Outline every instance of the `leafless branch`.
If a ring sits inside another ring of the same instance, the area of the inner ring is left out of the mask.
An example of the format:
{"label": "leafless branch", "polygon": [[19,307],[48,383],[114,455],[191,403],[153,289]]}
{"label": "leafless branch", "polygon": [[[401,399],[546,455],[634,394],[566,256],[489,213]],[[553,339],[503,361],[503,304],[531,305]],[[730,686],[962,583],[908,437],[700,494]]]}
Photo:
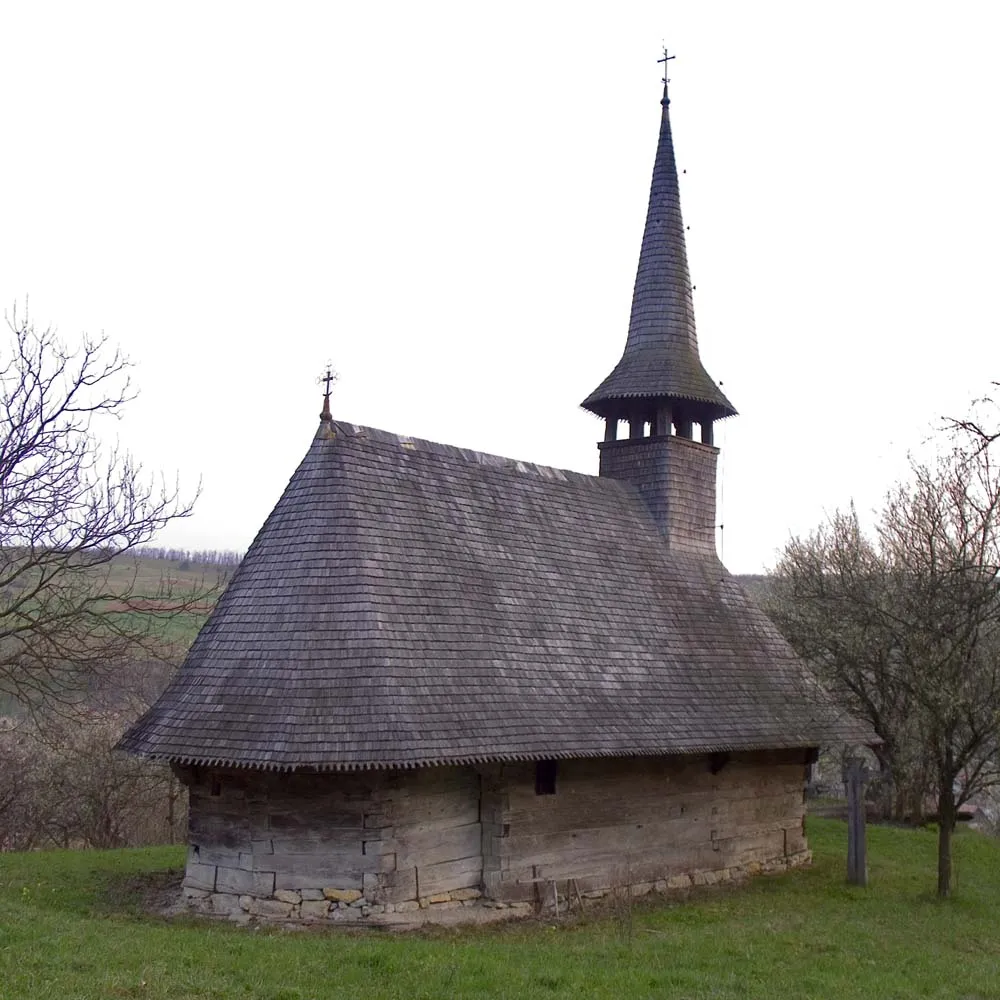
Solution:
{"label": "leafless branch", "polygon": [[104,338],[82,337],[76,349],[69,348],[50,327],[40,331],[15,309],[7,318],[10,338],[0,354],[0,653],[0,692],[31,706],[68,699],[94,677],[159,646],[169,620],[202,608],[212,587],[180,590],[165,584],[152,593],[139,584],[130,555],[166,525],[191,513],[194,498],[183,498],[177,484],[145,473],[140,463],[117,447],[104,445],[99,430],[118,418],[134,396],[128,360]]}

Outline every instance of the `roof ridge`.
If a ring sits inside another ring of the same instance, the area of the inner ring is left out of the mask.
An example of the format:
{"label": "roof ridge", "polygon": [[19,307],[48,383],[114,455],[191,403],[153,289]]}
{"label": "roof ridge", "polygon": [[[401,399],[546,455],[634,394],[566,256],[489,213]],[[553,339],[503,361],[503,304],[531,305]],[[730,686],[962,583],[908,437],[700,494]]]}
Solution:
{"label": "roof ridge", "polygon": [[604,484],[607,480],[595,475],[472,449],[345,421],[334,420],[331,426],[359,437],[366,437],[389,444],[398,444],[403,448],[446,457],[458,458],[474,464],[489,466],[531,474],[547,479],[576,480],[590,480]]}

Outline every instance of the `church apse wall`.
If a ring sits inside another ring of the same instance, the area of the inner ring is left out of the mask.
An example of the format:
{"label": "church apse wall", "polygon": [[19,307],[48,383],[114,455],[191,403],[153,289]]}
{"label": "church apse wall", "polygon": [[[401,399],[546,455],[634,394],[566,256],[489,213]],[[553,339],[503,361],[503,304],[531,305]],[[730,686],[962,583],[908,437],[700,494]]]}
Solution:
{"label": "church apse wall", "polygon": [[631,885],[636,892],[687,888],[800,865],[810,860],[803,829],[805,764],[802,750],[724,755],[569,760],[558,763],[553,794],[538,794],[535,765],[505,765],[502,769],[499,826],[506,831],[483,875],[497,897],[513,901],[534,898],[537,878],[557,881],[560,893],[566,888],[560,880],[572,878],[582,894],[602,895],[608,889]]}
{"label": "church apse wall", "polygon": [[445,903],[457,906],[481,896],[482,870],[479,776],[471,767],[450,767],[362,772],[284,773],[237,769],[176,767],[176,772],[190,789],[189,847],[184,883],[184,895],[195,908],[233,917],[324,919],[348,922]]}

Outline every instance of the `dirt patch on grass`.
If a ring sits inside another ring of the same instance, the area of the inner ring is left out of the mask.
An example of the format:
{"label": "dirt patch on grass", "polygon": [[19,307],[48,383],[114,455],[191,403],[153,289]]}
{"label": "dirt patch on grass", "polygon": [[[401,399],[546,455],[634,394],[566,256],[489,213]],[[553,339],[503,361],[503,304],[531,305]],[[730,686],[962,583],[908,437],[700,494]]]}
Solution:
{"label": "dirt patch on grass", "polygon": [[107,913],[125,913],[164,916],[174,916],[187,912],[182,901],[181,888],[184,870],[179,868],[124,876],[108,875],[96,897],[97,909]]}

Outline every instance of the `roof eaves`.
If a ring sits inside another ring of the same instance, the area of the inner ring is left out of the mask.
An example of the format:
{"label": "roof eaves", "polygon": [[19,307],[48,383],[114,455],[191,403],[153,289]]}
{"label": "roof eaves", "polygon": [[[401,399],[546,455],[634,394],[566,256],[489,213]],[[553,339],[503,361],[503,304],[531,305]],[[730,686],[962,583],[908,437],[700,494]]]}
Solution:
{"label": "roof eaves", "polygon": [[666,746],[635,749],[506,753],[450,756],[419,759],[328,763],[319,765],[308,763],[249,762],[226,758],[191,755],[177,755],[135,752],[138,757],[185,766],[224,767],[238,769],[283,772],[352,772],[374,770],[406,770],[430,767],[471,765],[489,763],[510,763],[546,760],[598,759],[607,758],[697,755],[715,753],[747,752],[784,749],[805,749],[818,746],[828,741],[815,737],[803,737],[798,739],[757,741],[700,743],[682,747]]}

